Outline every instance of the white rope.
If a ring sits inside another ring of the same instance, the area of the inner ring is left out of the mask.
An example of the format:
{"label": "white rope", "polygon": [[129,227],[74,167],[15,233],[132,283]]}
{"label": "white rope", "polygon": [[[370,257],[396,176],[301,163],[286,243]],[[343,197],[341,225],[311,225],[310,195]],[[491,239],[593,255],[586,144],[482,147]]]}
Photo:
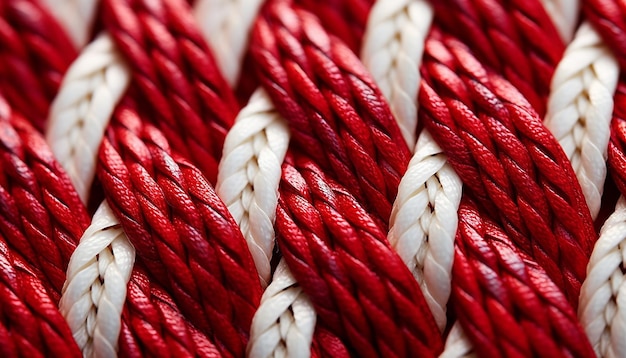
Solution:
{"label": "white rope", "polygon": [[275,235],[273,226],[278,199],[278,188],[281,176],[282,165],[289,142],[289,131],[286,123],[276,110],[266,92],[259,88],[251,98],[248,104],[239,114],[225,141],[222,160],[219,165],[216,192],[226,205],[238,224],[248,244],[264,287],[269,283],[271,276],[270,262],[274,246]]}
{"label": "white rope", "polygon": [[417,112],[417,96],[421,79],[419,69],[421,62],[425,40],[433,18],[433,10],[426,0],[388,0],[376,2],[373,7],[369,16],[361,56],[362,61],[369,70],[383,94],[387,99],[398,122],[403,135],[409,147],[413,150],[416,140]]}
{"label": "white rope", "polygon": [[582,324],[598,357],[626,357],[626,351],[626,289],[626,281],[623,269],[626,265],[626,198],[620,197],[614,212],[605,223],[601,230],[600,237],[595,246],[587,268],[587,277],[582,286],[581,291],[578,314]]}
{"label": "white rope", "polygon": [[100,0],[43,0],[42,3],[63,27],[76,47],[80,49],[88,42],[98,6]]}
{"label": "white rope", "polygon": [[51,108],[46,138],[57,159],[67,172],[83,202],[87,201],[90,189],[95,173],[97,152],[106,127],[116,105],[127,88],[131,74],[115,48],[113,40],[106,34],[100,36],[93,42],[87,46],[69,68]]}
{"label": "white rope", "polygon": [[248,347],[248,356],[254,358],[277,357],[301,357],[305,358],[310,356],[310,349],[316,321],[316,313],[313,306],[308,297],[297,283],[283,260],[281,260],[273,277],[272,282],[265,291],[260,305],[253,319],[251,330],[251,337]]}
{"label": "white rope", "polygon": [[606,173],[606,160],[613,106],[613,98],[619,75],[618,63],[595,30],[587,23],[583,23],[577,32],[573,41],[568,47],[553,76],[551,90],[545,123],[560,143],[571,162],[580,183],[592,216],[595,218],[599,212]]}
{"label": "white rope", "polygon": [[67,278],[59,305],[61,312],[66,319],[81,350],[86,357],[113,357],[117,355],[118,339],[121,327],[121,316],[126,297],[126,288],[129,281],[135,258],[135,250],[126,237],[118,221],[106,202],[103,202],[95,214],[91,225],[86,231],[71,258],[67,272]]}
{"label": "white rope", "polygon": [[465,334],[459,322],[455,322],[450,331],[446,340],[444,351],[440,354],[439,358],[472,358],[477,355],[473,352],[472,344],[471,343]]}
{"label": "white rope", "polygon": [[559,33],[564,43],[568,44],[571,40],[574,34],[578,21],[580,6],[580,0],[542,0],[542,2],[546,11],[551,18]]}
{"label": "white rope", "polygon": [[216,62],[225,78],[231,86],[236,85],[248,42],[249,33],[263,0],[198,0],[194,6],[194,14],[205,38],[211,45]]}

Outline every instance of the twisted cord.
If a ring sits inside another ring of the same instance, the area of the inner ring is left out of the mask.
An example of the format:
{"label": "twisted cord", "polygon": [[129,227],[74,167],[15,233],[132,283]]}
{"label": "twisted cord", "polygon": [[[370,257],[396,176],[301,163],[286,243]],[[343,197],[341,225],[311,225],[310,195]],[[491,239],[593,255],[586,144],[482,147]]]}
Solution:
{"label": "twisted cord", "polygon": [[596,237],[589,212],[569,161],[557,142],[549,133],[525,99],[505,80],[484,69],[464,45],[452,38],[435,31],[427,43],[424,72],[428,78],[422,84],[420,94],[420,118],[449,157],[449,161],[471,193],[493,217],[499,218],[511,239],[525,252],[530,254],[564,292],[575,308],[577,304],[580,286],[585,276],[585,267]]}
{"label": "twisted cord", "polygon": [[90,39],[91,32],[98,8],[99,0],[43,0],[42,3],[57,20],[71,39],[75,47],[80,49],[86,45]]}
{"label": "twisted cord", "polygon": [[609,128],[612,115],[613,98],[619,75],[618,63],[595,30],[587,23],[583,23],[579,29],[574,40],[568,47],[554,74],[546,118],[544,122],[546,126],[558,140],[572,164],[593,218],[597,216],[600,210],[602,193],[606,176],[606,150],[609,139]]}
{"label": "twisted cord", "polygon": [[2,320],[0,324],[0,354],[4,357],[80,357],[80,352],[73,339],[69,328],[39,279],[40,273],[34,270],[22,259],[11,251],[4,239],[0,234],[0,289],[0,316]]}
{"label": "twisted cord", "polygon": [[447,337],[445,344],[444,350],[438,358],[475,358],[476,356],[472,345],[459,322],[457,320],[453,325]]}
{"label": "twisted cord", "polygon": [[618,85],[614,98],[614,106],[613,117],[611,121],[611,130],[608,151],[608,163],[611,169],[612,176],[615,183],[622,195],[626,195],[626,107],[626,82],[622,79]]}
{"label": "twisted cord", "polygon": [[154,126],[143,124],[133,105],[128,101],[119,107],[108,130],[108,137],[100,147],[98,174],[104,188],[108,201],[138,254],[153,278],[159,280],[169,290],[185,315],[202,331],[213,337],[222,354],[239,356],[243,354],[251,321],[261,295],[261,289],[253,261],[238,227],[210,185],[197,168],[177,156],[173,159],[165,138]]}
{"label": "twisted cord", "polygon": [[416,141],[417,115],[417,105],[416,100],[421,79],[419,71],[425,40],[433,18],[433,9],[426,0],[396,0],[394,1],[377,1],[373,7],[368,20],[361,57],[364,65],[368,68],[381,91],[387,100],[396,119],[409,148],[414,148]]}
{"label": "twisted cord", "polygon": [[564,44],[569,44],[572,40],[579,24],[580,9],[581,7],[579,0],[540,0],[557,30]]}
{"label": "twisted cord", "polygon": [[287,2],[277,2],[267,7],[256,23],[251,44],[251,52],[259,67],[260,80],[281,114],[289,121],[293,142],[310,156],[343,185],[349,188],[358,201],[368,203],[368,208],[386,222],[391,212],[391,203],[395,198],[398,185],[409,159],[409,151],[385,101],[359,60],[336,37],[328,36],[315,17],[306,11],[294,8]]}
{"label": "twisted cord", "polygon": [[565,47],[558,32],[540,0],[515,0],[511,1],[499,0],[472,0],[466,1],[444,0],[432,2],[436,12],[436,18],[446,31],[456,36],[471,48],[482,63],[493,68],[500,73],[520,91],[542,118],[545,114],[546,101],[549,93],[549,87],[553,72],[561,57]]}
{"label": "twisted cord", "polygon": [[28,262],[41,271],[43,283],[54,302],[58,302],[65,278],[65,271],[71,255],[89,220],[87,213],[72,185],[39,133],[20,116],[14,112],[0,119],[0,165],[2,169],[0,176],[0,217],[0,230],[10,246],[18,251]]}
{"label": "twisted cord", "polygon": [[13,108],[24,115],[37,129],[42,130],[47,116],[50,103],[56,94],[64,72],[76,56],[76,52],[71,42],[62,29],[49,12],[36,1],[30,0],[12,0],[0,2],[0,89]]}
{"label": "twisted cord", "polygon": [[572,308],[563,294],[549,278],[543,268],[516,248],[503,231],[494,223],[487,219],[483,219],[477,208],[465,199],[459,210],[459,229],[457,233],[455,248],[455,263],[453,269],[453,298],[458,319],[468,337],[474,343],[477,354],[485,357],[536,356],[540,355],[548,357],[563,356],[594,357],[594,353]]}
{"label": "twisted cord", "polygon": [[195,163],[213,184],[216,180],[218,160],[221,156],[225,135],[232,124],[238,110],[235,97],[217,68],[209,49],[198,30],[188,5],[182,0],[164,0],[155,2],[146,0],[105,0],[104,5],[104,18],[109,32],[132,67],[134,78],[140,90],[141,103],[146,102],[144,111],[150,111],[149,119],[160,128],[175,151]]}
{"label": "twisted cord", "polygon": [[318,314],[320,324],[342,339],[353,353],[362,356],[433,356],[442,349],[442,341],[435,323],[416,282],[399,257],[388,245],[382,224],[377,223],[342,186],[328,178],[312,159],[296,153],[292,164],[284,163],[276,225],[278,242],[282,253],[293,274],[311,299]]}
{"label": "twisted cord", "polygon": [[194,6],[194,15],[205,39],[211,45],[217,66],[221,69],[221,72],[231,87],[235,86],[240,75],[241,68],[248,43],[250,31],[260,8],[265,0],[197,0]]}
{"label": "twisted cord", "polygon": [[622,69],[626,68],[626,10],[623,3],[618,0],[589,0],[584,2],[584,6],[585,14],[587,19],[601,35],[608,46],[612,51],[619,63]]}
{"label": "twisted cord", "polygon": [[103,34],[85,48],[67,71],[58,94],[51,107],[46,138],[57,159],[64,168],[81,198],[86,204],[95,174],[97,153],[106,127],[114,109],[124,93],[130,80],[130,71],[119,54],[113,41],[109,35]]}
{"label": "twisted cord", "polygon": [[67,320],[75,338],[84,356],[116,356],[119,334],[120,334],[122,309],[126,300],[126,287],[130,279],[135,257],[135,252],[106,202],[103,202],[94,216],[91,224],[85,232],[71,258],[67,272],[67,279],[59,305],[60,311]]}
{"label": "twisted cord", "polygon": [[622,269],[625,255],[626,231],[626,200],[622,195],[617,204],[615,211],[607,220],[601,230],[600,236],[594,248],[588,267],[588,276],[582,286],[580,304],[578,312],[581,322],[584,327],[598,357],[618,357],[626,355],[626,343],[623,339],[626,327],[626,313],[623,306],[624,296],[626,292],[625,277]]}

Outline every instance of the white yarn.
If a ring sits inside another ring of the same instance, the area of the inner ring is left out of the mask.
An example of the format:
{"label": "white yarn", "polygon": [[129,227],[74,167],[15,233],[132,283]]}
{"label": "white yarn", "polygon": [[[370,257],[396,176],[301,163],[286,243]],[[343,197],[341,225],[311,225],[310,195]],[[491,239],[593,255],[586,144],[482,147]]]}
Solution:
{"label": "white yarn", "polygon": [[433,18],[433,9],[426,0],[388,0],[375,2],[368,19],[361,58],[389,103],[393,113],[396,117],[403,135],[408,145],[412,150],[416,141],[417,111],[417,97],[421,77],[419,71],[426,37]]}
{"label": "white yarn", "polygon": [[73,333],[74,338],[86,357],[113,357],[117,355],[118,338],[121,327],[121,316],[126,296],[126,288],[129,281],[135,258],[135,250],[126,237],[119,223],[107,203],[103,202],[94,216],[92,223],[84,234],[71,258],[67,271],[67,278],[59,305],[60,311],[66,319]]}
{"label": "white yarn", "polygon": [[613,95],[616,88],[619,74],[618,63],[598,34],[589,23],[583,23],[577,32],[573,41],[568,47],[553,76],[551,90],[545,123],[560,143],[571,162],[580,183],[592,216],[595,218],[599,212],[606,173],[606,160],[613,106]]}
{"label": "white yarn", "polygon": [[580,0],[542,0],[542,2],[546,11],[551,18],[559,33],[564,43],[569,43],[573,37],[578,21],[580,6]]}
{"label": "white yarn", "polygon": [[578,315],[598,357],[626,357],[626,306],[626,282],[623,268],[626,264],[626,199],[622,195],[618,201],[615,211],[605,223],[601,230],[600,237],[595,246],[587,268],[587,277],[582,286],[581,290]]}
{"label": "white yarn", "polygon": [[83,202],[87,201],[89,190],[95,174],[97,152],[106,127],[116,105],[127,88],[131,74],[118,52],[114,43],[110,36],[103,34],[87,46],[69,68],[65,76],[58,93],[51,107],[46,138],[57,159],[67,172]]}
{"label": "white yarn", "polygon": [[222,73],[230,85],[234,86],[238,79],[248,41],[249,33],[263,0],[198,0],[194,6],[194,15],[205,37],[212,47],[215,59]]}
{"label": "white yarn", "polygon": [[455,322],[449,333],[445,344],[444,351],[440,354],[439,358],[472,358],[477,356],[473,351],[473,348],[471,343],[465,334],[461,326],[458,322]]}
{"label": "white yarn", "polygon": [[83,48],[89,39],[99,1],[100,0],[43,0],[42,3],[52,14],[63,27],[71,39],[77,49]]}
{"label": "white yarn", "polygon": [[305,358],[310,356],[310,349],[316,321],[316,313],[313,306],[308,297],[297,283],[283,260],[281,260],[273,277],[272,283],[268,287],[264,293],[260,305],[253,319],[251,330],[251,337],[248,347],[248,356],[254,358],[277,357],[301,357]]}

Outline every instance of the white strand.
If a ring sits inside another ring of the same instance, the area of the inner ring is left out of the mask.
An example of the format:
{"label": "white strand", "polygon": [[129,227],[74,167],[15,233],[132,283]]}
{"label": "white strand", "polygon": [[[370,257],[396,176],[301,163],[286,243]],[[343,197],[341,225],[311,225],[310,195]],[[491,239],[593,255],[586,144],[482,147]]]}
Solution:
{"label": "white strand", "polygon": [[416,140],[417,112],[417,97],[421,77],[419,71],[426,37],[433,18],[433,9],[426,0],[391,0],[389,1],[377,1],[374,5],[369,16],[361,56],[362,61],[369,70],[387,100],[398,122],[403,135],[409,147],[413,150]]}
{"label": "white strand", "polygon": [[568,44],[571,40],[577,27],[580,8],[580,0],[542,0],[542,2],[546,11],[551,18],[560,35],[563,42]]}
{"label": "white strand", "polygon": [[88,45],[68,69],[57,95],[51,107],[46,138],[54,154],[69,176],[83,202],[87,201],[90,189],[95,173],[96,161],[98,149],[114,108],[127,88],[131,74],[117,50],[111,37],[104,34]]}
{"label": "white strand", "polygon": [[281,259],[271,283],[264,293],[259,307],[253,319],[251,330],[251,337],[248,347],[248,356],[254,358],[279,357],[299,357],[306,358],[310,356],[311,344],[316,322],[316,312],[308,297],[302,290],[290,272],[285,262]]}
{"label": "white strand", "polygon": [[274,246],[275,235],[273,226],[278,199],[278,188],[281,176],[282,165],[289,142],[289,131],[286,123],[274,107],[267,93],[262,89],[258,89],[251,98],[248,104],[239,114],[225,141],[222,160],[219,165],[216,192],[226,205],[238,224],[248,244],[264,287],[269,283],[271,276],[270,262]]}
{"label": "white strand", "polygon": [[71,258],[67,271],[67,278],[59,305],[60,311],[67,321],[75,339],[84,356],[89,357],[113,357],[117,355],[118,339],[121,327],[121,316],[126,298],[126,289],[134,263],[135,251],[123,231],[119,222],[114,215],[107,203],[103,202],[95,214],[92,223],[84,234]]}
{"label": "white strand", "polygon": [[194,7],[194,14],[205,38],[210,44],[213,50],[212,52],[218,66],[229,84],[233,87],[237,82],[248,42],[249,34],[257,14],[264,0],[198,0]]}
{"label": "white strand", "polygon": [[99,0],[43,0],[42,3],[63,27],[71,39],[76,48],[80,49],[86,45],[89,40],[97,9],[99,4]]}
{"label": "white strand", "polygon": [[593,218],[599,213],[606,174],[606,160],[613,106],[613,98],[619,75],[618,63],[598,34],[589,23],[583,23],[577,32],[573,41],[568,47],[553,76],[551,90],[545,124],[558,140],[571,162],[581,186]]}
{"label": "white strand", "polygon": [[477,355],[473,352],[473,348],[471,343],[465,334],[459,322],[457,321],[453,325],[449,334],[446,340],[444,351],[440,354],[439,358],[473,358]]}
{"label": "white strand", "polygon": [[618,201],[615,211],[605,223],[601,230],[600,236],[594,247],[587,269],[587,277],[582,286],[579,305],[578,315],[585,330],[598,357],[626,357],[626,351],[626,289],[626,282],[623,268],[626,264],[626,199],[622,196]]}

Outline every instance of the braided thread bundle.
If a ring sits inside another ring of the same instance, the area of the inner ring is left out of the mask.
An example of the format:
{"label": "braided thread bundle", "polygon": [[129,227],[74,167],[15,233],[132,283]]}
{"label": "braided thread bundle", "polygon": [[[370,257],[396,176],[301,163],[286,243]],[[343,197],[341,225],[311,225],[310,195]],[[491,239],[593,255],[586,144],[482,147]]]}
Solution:
{"label": "braided thread bundle", "polygon": [[494,222],[482,218],[473,203],[464,200],[459,210],[459,229],[457,233],[455,248],[455,263],[453,269],[453,297],[458,318],[467,335],[474,343],[478,355],[488,357],[522,357],[526,356],[565,357],[594,357],[593,351],[587,340],[574,311],[562,293],[547,276],[545,271],[513,245],[504,232]]}
{"label": "braided thread bundle", "polygon": [[166,139],[155,127],[142,123],[133,105],[129,101],[119,106],[100,150],[98,176],[102,182],[108,201],[137,251],[138,256],[147,267],[153,278],[159,280],[172,294],[185,315],[204,332],[213,336],[222,354],[239,356],[243,354],[249,326],[261,295],[260,287],[253,261],[241,233],[224,205],[198,169],[179,157],[172,157]]}
{"label": "braided thread bundle", "polygon": [[7,100],[13,108],[24,115],[37,129],[42,130],[44,122],[47,117],[50,103],[56,94],[65,71],[76,55],[76,51],[68,37],[53,17],[35,0],[8,0],[0,3],[0,88]]}
{"label": "braided thread bundle", "polygon": [[585,266],[595,239],[591,218],[571,165],[557,142],[543,126],[530,106],[508,82],[484,69],[462,43],[442,34],[434,34],[426,44],[425,72],[428,76],[420,91],[421,118],[448,156],[450,162],[472,194],[489,212],[500,219],[508,235],[524,252],[529,253],[565,293],[572,305],[576,307],[581,283],[585,276]]}
{"label": "braided thread bundle", "polygon": [[155,2],[143,0],[105,0],[104,5],[105,21],[109,32],[133,69],[133,76],[142,95],[152,107],[145,106],[155,124],[164,134],[175,150],[198,166],[213,184],[216,180],[218,160],[221,155],[225,135],[232,124],[238,109],[234,96],[215,64],[209,49],[195,26],[191,11],[183,0],[166,0]]}

